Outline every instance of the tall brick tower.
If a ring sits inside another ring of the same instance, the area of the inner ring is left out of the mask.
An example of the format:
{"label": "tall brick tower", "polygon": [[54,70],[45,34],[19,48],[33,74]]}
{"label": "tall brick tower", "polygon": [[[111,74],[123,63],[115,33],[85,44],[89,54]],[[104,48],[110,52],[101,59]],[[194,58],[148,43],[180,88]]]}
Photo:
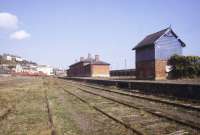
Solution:
{"label": "tall brick tower", "polygon": [[150,79],[157,80],[166,79],[167,77],[167,70],[166,72],[168,58],[169,59],[172,55],[178,54],[176,55],[182,55],[182,48],[185,47],[185,43],[181,41],[171,28],[167,28],[161,31],[148,35],[131,50],[135,50],[136,60],[136,78],[139,79]]}

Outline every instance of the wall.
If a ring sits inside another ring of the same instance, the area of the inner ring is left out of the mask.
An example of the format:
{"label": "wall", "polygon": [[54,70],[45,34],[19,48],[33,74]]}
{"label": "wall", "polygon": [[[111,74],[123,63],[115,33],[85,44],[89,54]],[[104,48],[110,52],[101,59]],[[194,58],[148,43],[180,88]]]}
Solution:
{"label": "wall", "polygon": [[[53,69],[54,68],[45,66],[43,67],[37,67],[37,71],[40,72],[41,72],[47,75],[53,75]],[[34,70],[31,72],[36,72]],[[30,69],[29,70],[30,72]]]}
{"label": "wall", "polygon": [[92,75],[92,77],[109,77],[109,65],[91,65]]}
{"label": "wall", "polygon": [[79,63],[78,63],[70,67],[70,69],[68,71],[68,76],[73,77],[109,77],[109,65],[95,65],[81,62]]}
{"label": "wall", "polygon": [[136,49],[136,62],[141,61],[151,60],[155,59],[155,56],[154,45],[152,45],[149,47],[140,48]]}
{"label": "wall", "polygon": [[167,78],[166,68],[167,64],[167,61],[165,60],[155,60],[155,80],[163,80]]}
{"label": "wall", "polygon": [[163,82],[145,81],[128,81],[110,80],[102,80],[77,78],[66,78],[69,79],[85,82],[92,83],[100,85],[115,86],[119,87],[120,88],[124,88],[133,90],[137,90],[140,92],[148,94],[152,94],[162,96],[168,97],[172,97],[184,99],[196,100],[200,100],[200,85],[196,84],[186,84],[168,83]]}
{"label": "wall", "polygon": [[150,79],[159,80],[163,80],[167,78],[166,68],[167,62],[166,60],[153,60],[151,61],[145,61],[137,62],[136,65],[136,78],[139,79]]}
{"label": "wall", "polygon": [[134,69],[124,69],[120,70],[111,70],[110,72],[110,76],[135,76],[136,74],[136,70]]}
{"label": "wall", "polygon": [[164,35],[157,40],[155,44],[155,59],[158,60],[167,60],[172,56],[175,54],[180,55],[182,54],[182,48],[181,44],[175,36],[170,32],[169,32],[167,33],[165,34],[167,35]]}
{"label": "wall", "polygon": [[147,47],[136,49],[136,78],[139,79],[154,79],[155,75],[154,72],[155,74],[155,61],[154,63],[155,56],[155,52],[154,45],[149,46],[151,47]]}
{"label": "wall", "polygon": [[78,63],[70,67],[70,69],[68,71],[68,76],[73,77],[84,77],[91,76],[91,71],[90,64],[86,64],[86,63],[81,62],[79,63]]}
{"label": "wall", "polygon": [[136,78],[139,79],[154,79],[155,75],[155,64],[154,60],[150,60],[148,61],[144,61],[136,62]]}

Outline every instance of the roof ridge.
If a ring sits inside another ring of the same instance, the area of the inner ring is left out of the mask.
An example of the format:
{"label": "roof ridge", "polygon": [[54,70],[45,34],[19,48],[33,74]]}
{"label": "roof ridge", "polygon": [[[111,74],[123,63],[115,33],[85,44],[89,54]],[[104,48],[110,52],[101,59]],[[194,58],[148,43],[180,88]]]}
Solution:
{"label": "roof ridge", "polygon": [[154,33],[148,35],[140,42],[131,50],[135,50],[136,48],[140,48],[146,46],[147,45],[154,44],[155,41],[160,37],[169,29],[172,29],[168,27],[168,28],[163,29]]}

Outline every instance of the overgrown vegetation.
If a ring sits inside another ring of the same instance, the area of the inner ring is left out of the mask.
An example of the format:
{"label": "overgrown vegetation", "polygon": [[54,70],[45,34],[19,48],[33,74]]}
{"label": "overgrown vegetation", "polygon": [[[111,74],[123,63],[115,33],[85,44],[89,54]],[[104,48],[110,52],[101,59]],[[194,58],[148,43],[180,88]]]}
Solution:
{"label": "overgrown vegetation", "polygon": [[172,65],[173,69],[172,68],[171,74],[173,78],[191,78],[200,77],[200,57],[198,56],[183,56],[176,55],[172,56],[169,60],[169,64]]}

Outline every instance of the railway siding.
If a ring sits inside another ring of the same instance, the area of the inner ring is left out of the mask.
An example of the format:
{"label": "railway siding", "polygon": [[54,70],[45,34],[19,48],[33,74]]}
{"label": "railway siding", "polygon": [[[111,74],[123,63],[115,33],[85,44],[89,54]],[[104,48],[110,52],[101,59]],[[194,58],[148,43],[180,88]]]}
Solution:
{"label": "railway siding", "polygon": [[[104,95],[103,97],[102,94],[98,94],[87,90],[87,91],[82,89],[82,90],[79,87],[79,90],[76,94],[80,95],[81,93],[81,96],[85,98],[85,100],[92,103],[96,106],[97,104],[99,107],[99,103],[103,102],[101,100],[103,99],[99,98],[93,99],[90,98],[94,98],[93,96],[91,97],[91,94],[95,95],[95,96],[104,98],[103,103],[107,105],[108,100],[113,102],[118,103],[127,107],[129,107],[140,110],[140,111],[144,111],[144,116],[146,113],[146,112],[152,115],[154,115],[154,117],[153,121],[157,121],[158,122],[152,122],[151,120],[151,122],[149,121],[145,123],[147,124],[142,123],[141,126],[142,124],[144,125],[148,125],[149,128],[151,124],[152,123],[160,123],[160,125],[164,125],[159,122],[155,118],[161,117],[162,120],[163,120],[167,118],[168,122],[164,121],[164,123],[171,123],[170,125],[174,125],[172,124],[174,121],[183,126],[184,127],[184,129],[188,129],[190,133],[191,132],[192,132],[190,128],[187,128],[185,126],[189,126],[191,127],[191,125],[188,125],[180,121],[175,121],[178,119],[172,118],[170,117],[166,117],[166,114],[163,114],[162,113],[157,111],[145,108],[140,108],[142,107],[135,106],[122,102],[121,101],[109,98]],[[153,128],[151,126],[150,130],[152,131],[153,129],[153,131],[154,132],[148,132],[147,134],[155,133],[157,132],[155,131],[159,129],[157,125],[157,127],[154,131]],[[112,113],[109,115],[114,116],[119,116],[119,114],[117,115],[113,115],[116,113],[112,114]],[[110,108],[108,107],[107,107],[103,106],[103,109]],[[79,91],[83,91],[85,93],[87,93],[86,95]],[[164,134],[164,132],[163,131],[156,131],[158,132],[160,132]],[[170,131],[174,131],[173,130],[172,126],[171,129],[170,127],[168,128],[172,130]],[[113,104],[108,104],[112,106],[109,107],[112,108]],[[164,119],[162,119],[163,117],[163,115],[164,115]],[[131,123],[134,123],[132,120]],[[167,129],[167,127],[164,128],[164,129]],[[157,116],[159,117],[155,117],[155,115]],[[88,93],[88,96],[85,96],[87,95]],[[119,112],[119,111],[120,110],[116,111]],[[138,124],[137,122],[136,126]],[[148,130],[146,129],[145,129],[146,131]],[[196,132],[196,130],[193,131]],[[106,103],[105,101],[106,98]],[[140,129],[139,126],[138,128]],[[163,129],[163,128],[159,128],[162,129]],[[73,92],[75,92],[74,90]],[[168,124],[165,125],[168,125],[169,126]],[[184,126],[182,125],[186,125]]]}
{"label": "railway siding", "polygon": [[[59,135],[63,134],[84,135],[94,135],[92,134],[99,135],[133,135],[133,133],[122,125],[119,124],[104,115],[90,106],[89,106],[81,101],[80,100],[64,91],[62,88],[65,84],[58,80],[53,79],[51,84],[49,83],[48,82],[49,87],[48,91],[47,89],[50,106],[50,107],[52,111],[52,116],[56,131]],[[69,87],[65,87],[68,91],[72,92],[74,91],[74,87]]]}
{"label": "railway siding", "polygon": [[166,104],[175,106],[180,107],[187,109],[198,111],[200,111],[200,103],[196,102],[198,103],[189,102],[191,103],[185,102],[182,101],[184,100],[172,100],[162,97],[164,98],[160,97],[151,95],[147,95],[139,93],[138,92],[125,89],[113,89],[112,87],[112,89],[99,86],[96,86],[82,83],[72,82],[73,83],[80,84],[78,85],[84,86],[88,88],[90,88],[99,89],[99,90],[108,92],[120,94],[126,96],[130,96],[130,97],[142,99],[150,101],[163,103]]}
{"label": "railway siding", "polygon": [[195,123],[192,121],[196,121],[197,123],[195,124],[200,125],[200,121],[199,108],[198,108],[195,106],[189,106],[187,105],[174,102],[170,102],[162,99],[157,99],[149,98],[143,95],[144,96],[133,95],[135,94],[129,93],[121,92],[118,90],[113,90],[105,89],[97,87],[92,87],[94,86],[80,84],[81,86],[85,86],[85,88],[90,89],[90,90],[99,92],[101,94],[105,94],[109,97],[113,98],[120,101],[121,100],[122,100],[129,103],[130,104],[135,104],[137,103],[140,107],[145,106],[152,109],[157,110],[161,112],[170,112],[172,116],[173,115],[176,115],[176,117],[181,117],[181,116],[187,119],[193,123]]}
{"label": "railway siding", "polygon": [[[165,102],[159,103],[160,96],[156,101],[152,95],[149,100],[149,96],[139,93],[134,93],[123,91],[114,87],[105,87],[97,85],[85,84],[84,85],[73,81],[47,77],[39,78],[38,77],[28,78],[12,77],[12,79],[7,79],[1,82],[0,97],[0,134],[4,135],[8,134],[11,135],[22,134],[53,135],[56,131],[56,135],[62,135],[66,134],[73,135],[132,135],[138,134],[155,135],[175,135],[177,134],[198,135],[200,131],[191,126],[195,125],[199,127],[199,123],[200,116],[198,108],[196,108],[192,105],[198,105],[198,103],[191,104],[190,107],[183,106],[184,102],[179,102],[179,107],[174,104],[167,104],[167,99]],[[163,118],[163,115],[167,115],[172,118],[170,112],[178,112],[175,120],[179,119],[178,123],[172,119]],[[185,118],[181,116],[177,116],[182,113]],[[189,121],[190,125],[186,125]],[[65,91],[67,91],[73,94],[70,94]]]}

